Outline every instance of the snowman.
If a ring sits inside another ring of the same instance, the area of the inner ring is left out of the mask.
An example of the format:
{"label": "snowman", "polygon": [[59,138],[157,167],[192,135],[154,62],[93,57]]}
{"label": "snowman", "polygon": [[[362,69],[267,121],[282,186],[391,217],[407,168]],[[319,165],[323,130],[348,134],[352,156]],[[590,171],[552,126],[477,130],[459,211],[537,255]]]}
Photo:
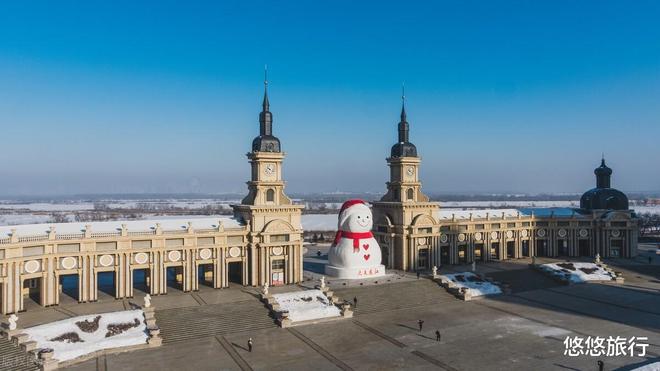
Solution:
{"label": "snowman", "polygon": [[385,275],[385,268],[381,263],[381,250],[371,231],[373,223],[371,210],[363,200],[348,200],[342,206],[338,218],[338,230],[333,243],[328,253],[329,264],[325,268],[326,275],[344,279],[358,279],[376,277]]}

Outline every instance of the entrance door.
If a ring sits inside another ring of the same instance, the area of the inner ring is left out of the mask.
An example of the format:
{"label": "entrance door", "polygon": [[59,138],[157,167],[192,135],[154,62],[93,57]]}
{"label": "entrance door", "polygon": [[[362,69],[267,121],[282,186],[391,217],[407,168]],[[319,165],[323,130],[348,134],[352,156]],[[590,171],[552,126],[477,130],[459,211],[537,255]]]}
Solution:
{"label": "entrance door", "polygon": [[536,256],[543,257],[548,257],[549,255],[547,248],[547,241],[544,239],[537,239],[536,242],[536,248],[537,252]]}
{"label": "entrance door", "polygon": [[559,256],[567,256],[568,254],[568,241],[564,239],[565,240],[558,240],[558,252]]}
{"label": "entrance door", "polygon": [[499,260],[499,254],[500,246],[499,242],[492,242],[491,245],[491,260]]}
{"label": "entrance door", "polygon": [[[64,294],[70,298],[76,300],[74,301],[79,301],[79,278],[78,274],[72,274],[68,275],[61,275],[59,278],[59,284],[60,292]],[[60,303],[66,299],[60,296]]]}
{"label": "entrance door", "polygon": [[198,267],[198,282],[204,285],[208,286],[213,287],[213,276],[214,272],[213,268],[213,264],[200,264]]}
{"label": "entrance door", "polygon": [[614,240],[614,239],[610,241],[610,256],[615,258],[622,257],[623,257],[622,253],[623,241],[619,239]]}
{"label": "entrance door", "polygon": [[27,297],[38,304],[43,305],[41,302],[41,294],[42,278],[33,278],[29,279],[25,279],[23,282],[23,297]]}
{"label": "entrance door", "polygon": [[150,293],[150,269],[133,269],[133,289],[136,289],[145,293]]}
{"label": "entrance door", "polygon": [[507,259],[513,259],[515,256],[515,241],[508,241],[506,242],[507,254]]}
{"label": "entrance door", "polygon": [[428,264],[429,266],[429,250],[425,248],[426,249],[419,249],[418,252],[418,270],[427,270],[429,269]]}
{"label": "entrance door", "polygon": [[174,267],[167,267],[166,270],[167,282],[167,286],[180,290],[183,290],[183,267],[179,266]]}
{"label": "entrance door", "polygon": [[582,239],[578,241],[579,255],[582,256],[590,256],[590,251],[589,240]]}
{"label": "entrance door", "polygon": [[449,246],[441,246],[440,250],[441,254],[441,264],[449,264],[450,260],[450,250]]}
{"label": "entrance door", "polygon": [[242,277],[242,262],[232,262],[228,263],[228,269],[229,281],[234,283],[243,284]]}
{"label": "entrance door", "polygon": [[458,259],[460,264],[466,264],[467,262],[467,246],[465,245],[459,245],[458,248]]}
{"label": "entrance door", "polygon": [[115,297],[116,293],[115,288],[115,271],[110,271],[108,272],[97,272],[97,285],[98,291],[111,296]]}
{"label": "entrance door", "polygon": [[475,256],[475,260],[483,260],[485,257],[484,250],[483,252],[484,246],[483,242],[478,244],[475,244],[475,251],[474,249]]}

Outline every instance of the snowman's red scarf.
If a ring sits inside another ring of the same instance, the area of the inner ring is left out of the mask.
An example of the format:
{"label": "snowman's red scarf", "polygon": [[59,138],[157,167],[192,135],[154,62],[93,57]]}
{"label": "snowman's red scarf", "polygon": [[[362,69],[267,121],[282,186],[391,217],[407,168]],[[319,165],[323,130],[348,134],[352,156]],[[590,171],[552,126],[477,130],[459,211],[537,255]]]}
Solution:
{"label": "snowman's red scarf", "polygon": [[337,245],[342,237],[347,238],[353,239],[353,247],[355,253],[359,252],[360,243],[360,239],[365,239],[374,237],[371,231],[367,232],[350,232],[338,230],[335,237],[334,241],[333,246]]}

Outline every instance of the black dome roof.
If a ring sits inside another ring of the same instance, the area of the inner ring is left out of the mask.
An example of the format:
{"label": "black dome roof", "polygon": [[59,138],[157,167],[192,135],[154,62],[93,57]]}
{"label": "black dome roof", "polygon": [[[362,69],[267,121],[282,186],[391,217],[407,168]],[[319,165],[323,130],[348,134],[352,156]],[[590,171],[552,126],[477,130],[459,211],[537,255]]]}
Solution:
{"label": "black dome roof", "polygon": [[600,209],[623,210],[627,210],[629,207],[628,197],[622,192],[613,188],[594,188],[589,190],[582,195],[580,202],[580,208],[588,210]]}
{"label": "black dome roof", "polygon": [[415,145],[409,142],[400,142],[393,145],[391,149],[391,157],[417,157],[417,150]]}
{"label": "black dome roof", "polygon": [[278,138],[274,136],[270,135],[261,135],[253,139],[252,146],[252,151],[269,152],[281,152],[280,142]]}
{"label": "black dome roof", "polygon": [[407,117],[404,104],[402,106],[401,115],[401,119],[398,125],[398,142],[392,146],[391,151],[391,158],[404,157],[417,157],[417,150],[415,145],[409,141],[409,125],[407,121]]}
{"label": "black dome roof", "polygon": [[583,194],[580,201],[580,208],[586,210],[602,210],[606,209],[613,210],[629,210],[629,204],[627,196],[622,192],[611,187],[610,183],[611,179],[612,169],[606,166],[604,158],[603,158],[599,167],[594,170],[597,180],[596,188],[591,189]]}

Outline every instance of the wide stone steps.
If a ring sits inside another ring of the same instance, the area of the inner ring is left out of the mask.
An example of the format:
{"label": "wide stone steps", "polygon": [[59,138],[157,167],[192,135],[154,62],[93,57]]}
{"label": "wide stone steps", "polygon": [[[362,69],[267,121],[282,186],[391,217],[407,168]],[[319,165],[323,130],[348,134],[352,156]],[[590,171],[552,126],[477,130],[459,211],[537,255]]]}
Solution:
{"label": "wide stone steps", "polygon": [[268,328],[277,327],[267,308],[262,303],[256,300],[251,300],[194,307],[179,308],[162,310],[156,310],[156,323],[160,328],[164,343],[221,335],[232,333],[257,330]]}
{"label": "wide stone steps", "polygon": [[18,346],[16,346],[11,342],[5,338],[0,338],[0,371],[30,371],[39,369],[33,361],[33,356],[26,353]]}
{"label": "wide stone steps", "polygon": [[421,279],[413,281],[400,283],[386,284],[378,286],[372,285],[361,287],[354,287],[334,290],[335,295],[342,299],[352,303],[354,297],[358,298],[358,304],[354,311],[355,315],[374,313],[395,310],[438,304],[455,300],[453,296],[449,295],[445,290],[436,283],[427,279]]}

